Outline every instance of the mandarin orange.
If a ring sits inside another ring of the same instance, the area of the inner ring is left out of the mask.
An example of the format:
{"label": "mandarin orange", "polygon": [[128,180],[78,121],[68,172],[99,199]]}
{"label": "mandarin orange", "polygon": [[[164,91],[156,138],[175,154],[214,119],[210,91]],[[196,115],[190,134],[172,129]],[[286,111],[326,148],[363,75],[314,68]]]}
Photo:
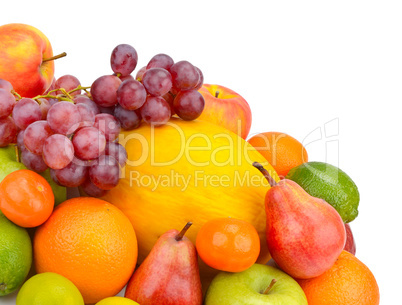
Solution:
{"label": "mandarin orange", "polygon": [[288,172],[292,168],[308,161],[308,156],[307,151],[303,145],[295,138],[285,133],[279,132],[263,132],[255,135],[247,140],[255,149],[261,153],[264,157],[272,166],[275,169],[279,176],[284,177]]}
{"label": "mandarin orange", "polygon": [[246,221],[234,218],[216,218],[208,221],[200,228],[196,238],[196,249],[201,259],[209,266],[215,269],[230,272],[239,272],[245,270],[255,263],[260,253],[260,241],[258,233],[254,226]]}
{"label": "mandarin orange", "polygon": [[297,280],[304,291],[306,295],[309,305],[353,305],[357,304],[362,305],[378,305],[380,298],[379,289],[375,277],[368,267],[352,254],[343,250],[339,257],[333,266],[323,274],[315,278],[303,280]]}

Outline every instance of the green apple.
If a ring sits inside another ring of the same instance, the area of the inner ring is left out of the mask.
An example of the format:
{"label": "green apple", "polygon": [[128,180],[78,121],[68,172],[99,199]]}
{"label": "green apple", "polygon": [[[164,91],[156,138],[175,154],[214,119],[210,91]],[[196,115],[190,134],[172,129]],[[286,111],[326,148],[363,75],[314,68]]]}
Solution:
{"label": "green apple", "polygon": [[[22,169],[27,169],[23,163],[17,161],[15,146],[10,144],[9,146],[0,148],[0,182],[10,173]],[[48,181],[53,191],[55,198],[55,206],[62,202],[66,200],[67,191],[65,187],[60,186],[54,182],[50,176],[49,169],[39,174],[42,176]]]}
{"label": "green apple", "polygon": [[212,281],[206,293],[205,301],[205,305],[250,305],[269,304],[273,305],[277,304],[296,305],[307,305],[307,299],[302,289],[294,279],[282,271],[272,266],[258,264],[254,264],[248,269],[244,271],[236,273],[222,272],[218,273]]}

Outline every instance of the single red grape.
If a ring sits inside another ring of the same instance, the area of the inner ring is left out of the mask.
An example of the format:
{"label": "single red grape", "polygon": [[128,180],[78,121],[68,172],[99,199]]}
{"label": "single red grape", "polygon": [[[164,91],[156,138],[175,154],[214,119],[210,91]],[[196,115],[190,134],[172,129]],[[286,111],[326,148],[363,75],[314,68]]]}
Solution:
{"label": "single red grape", "polygon": [[172,87],[172,77],[170,73],[166,70],[162,68],[151,68],[147,69],[143,75],[142,83],[148,93],[154,96],[162,96],[168,92]]}
{"label": "single red grape", "polygon": [[123,76],[127,76],[134,70],[137,64],[138,60],[138,55],[134,47],[130,45],[126,44],[120,44],[115,47],[112,52],[111,57],[111,67],[114,73],[119,73]]}
{"label": "single red grape", "polygon": [[205,101],[202,95],[196,90],[188,90],[179,93],[175,98],[173,102],[173,107],[177,115],[184,120],[193,120],[200,116],[203,110],[205,105]]}
{"label": "single red grape", "polygon": [[142,119],[147,123],[156,126],[164,125],[167,121],[168,122],[171,116],[171,112],[169,104],[162,97],[148,96],[148,97],[145,103],[141,108],[140,111]]}

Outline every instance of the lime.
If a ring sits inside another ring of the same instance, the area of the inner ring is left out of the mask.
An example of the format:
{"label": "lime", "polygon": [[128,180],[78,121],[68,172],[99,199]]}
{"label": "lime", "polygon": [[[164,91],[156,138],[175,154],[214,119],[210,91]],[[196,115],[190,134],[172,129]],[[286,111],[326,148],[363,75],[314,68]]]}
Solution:
{"label": "lime", "polygon": [[13,292],[21,286],[29,273],[32,263],[32,244],[28,232],[23,228],[16,225],[10,221],[0,212],[0,296],[4,296]]}
{"label": "lime", "polygon": [[345,223],[351,222],[353,220],[358,216],[358,207],[360,199],[358,188],[352,179],[347,174],[337,167],[324,162],[307,162],[291,169],[287,174],[286,178],[294,181],[300,185],[304,190],[312,196],[323,199],[334,207],[338,212]]}
{"label": "lime", "polygon": [[112,297],[108,297],[102,300],[95,304],[96,305],[138,305],[138,303],[128,298],[116,296]]}
{"label": "lime", "polygon": [[61,305],[84,305],[83,297],[77,287],[69,280],[63,276],[52,272],[47,272],[43,273],[40,273],[33,276],[26,281],[21,288],[17,296],[16,305],[50,305],[54,304]]}

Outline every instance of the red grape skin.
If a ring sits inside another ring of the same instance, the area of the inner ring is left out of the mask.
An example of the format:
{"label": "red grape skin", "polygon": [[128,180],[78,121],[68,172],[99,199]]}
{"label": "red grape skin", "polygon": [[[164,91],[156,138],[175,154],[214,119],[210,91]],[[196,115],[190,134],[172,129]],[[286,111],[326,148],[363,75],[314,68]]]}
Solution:
{"label": "red grape skin", "polygon": [[54,104],[49,110],[47,116],[47,120],[50,126],[55,133],[59,133],[64,135],[68,135],[73,134],[80,125],[81,121],[81,116],[79,111],[76,105],[72,103],[65,101],[61,101]]}
{"label": "red grape skin", "polygon": [[126,81],[127,80],[135,80],[133,76],[130,74],[131,75],[121,76],[119,77],[122,82]]}
{"label": "red grape skin", "polygon": [[117,90],[121,83],[121,80],[117,76],[111,75],[106,75],[98,77],[92,84],[90,92],[93,100],[98,106],[105,107],[109,107],[113,106],[117,104]]}
{"label": "red grape skin", "polygon": [[173,103],[175,96],[173,93],[169,92],[164,95],[163,96],[163,97],[169,105],[170,107],[171,112],[171,116],[173,116],[175,113],[173,106]]}
{"label": "red grape skin", "polygon": [[105,136],[107,141],[114,141],[118,136],[121,130],[121,126],[119,121],[111,114],[103,113],[95,115],[95,120],[94,127],[98,128]]}
{"label": "red grape skin", "polygon": [[98,158],[104,150],[106,145],[106,139],[104,135],[101,131],[94,127],[83,127],[77,131],[74,135],[72,139],[73,147],[74,145],[75,154],[79,159],[84,160],[92,160]]}
{"label": "red grape skin", "polygon": [[123,76],[127,76],[133,72],[137,65],[138,59],[138,55],[134,47],[128,44],[118,44],[113,50],[111,56],[111,67],[114,73],[119,73]]}
{"label": "red grape skin", "polygon": [[0,79],[0,89],[4,89],[8,92],[10,92],[14,89],[13,88],[12,84],[8,81],[4,79]]}
{"label": "red grape skin", "polygon": [[165,69],[169,71],[170,68],[174,63],[173,59],[168,55],[166,54],[161,53],[152,57],[150,61],[148,63],[146,67],[146,69],[157,68],[161,68]]}
{"label": "red grape skin", "polygon": [[142,82],[143,75],[145,72],[147,68],[145,65],[144,67],[143,67],[137,71],[135,79],[140,82]]}
{"label": "red grape skin", "polygon": [[29,151],[27,148],[21,150],[21,160],[24,165],[29,169],[34,171],[38,173],[45,171],[48,167],[43,158],[41,155],[34,154]]}
{"label": "red grape skin", "polygon": [[[66,90],[68,92],[76,88],[81,85],[81,84],[77,77],[70,75],[66,74],[68,75],[64,75],[57,79],[55,85],[55,89],[62,88]],[[81,94],[81,90],[76,90],[78,91],[71,92],[70,95],[72,96],[76,96]],[[57,92],[56,90],[56,94],[62,94],[62,91],[58,90]]]}
{"label": "red grape skin", "polygon": [[119,105],[128,110],[135,110],[140,108],[145,102],[147,95],[147,93],[142,83],[136,80],[127,80],[122,82],[119,87],[117,91],[117,101]]}
{"label": "red grape skin", "polygon": [[148,97],[145,103],[141,108],[140,111],[142,119],[147,123],[156,126],[164,125],[170,119],[171,115],[170,107],[168,103],[161,97],[148,96]]}
{"label": "red grape skin", "polygon": [[114,110],[116,106],[112,106],[110,107],[99,107],[100,113],[104,113],[108,114],[113,115],[114,111]]}
{"label": "red grape skin", "polygon": [[126,149],[120,144],[116,142],[108,142],[105,149],[105,155],[109,155],[116,159],[121,167],[123,167],[124,166],[126,162],[128,157]]}
{"label": "red grape skin", "polygon": [[126,130],[130,130],[138,128],[140,126],[142,119],[141,120],[140,110],[127,110],[122,107],[119,105],[115,107],[114,115],[116,119],[120,122],[121,126],[122,129]]}
{"label": "red grape skin", "polygon": [[194,90],[199,90],[202,86],[204,81],[204,77],[202,71],[197,67],[194,68],[197,70],[197,71],[199,75],[199,80],[197,84],[194,88]]}
{"label": "red grape skin", "polygon": [[101,155],[95,163],[89,167],[89,177],[93,184],[99,188],[106,190],[109,190],[116,186],[117,186],[119,180],[120,170],[118,162],[111,156],[105,155]]}
{"label": "red grape skin", "polygon": [[26,148],[30,151],[35,154],[42,154],[44,141],[53,134],[53,132],[49,125],[47,121],[43,120],[35,122],[31,124],[25,129],[23,141]]}
{"label": "red grape skin", "polygon": [[88,168],[87,166],[78,164],[80,162],[75,162],[75,160],[72,161],[72,162],[62,169],[54,170],[53,169],[54,173],[53,173],[57,180],[59,184],[64,186],[67,187],[77,187],[85,182],[88,178]]}
{"label": "red grape skin", "polygon": [[89,196],[94,197],[102,197],[109,191],[101,189],[94,185],[89,178],[82,184],[81,183],[80,189]]}
{"label": "red grape skin", "polygon": [[0,147],[4,147],[12,143],[15,143],[17,138],[18,133],[18,129],[14,122],[13,118],[9,116],[0,120]]}
{"label": "red grape skin", "polygon": [[148,93],[154,96],[162,96],[168,92],[172,87],[172,77],[170,73],[166,70],[162,68],[151,68],[146,70],[143,76],[142,82],[145,88]]}
{"label": "red grape skin", "polygon": [[83,95],[79,95],[75,97],[74,98],[73,100],[76,105],[77,105],[82,103],[87,105],[91,108],[92,112],[94,112],[95,115],[99,113],[100,113],[99,108],[96,103],[87,96]]}
{"label": "red grape skin", "polygon": [[40,109],[42,114],[41,120],[46,120],[48,111],[52,105],[51,104],[49,100],[45,98],[39,98],[38,100]]}
{"label": "red grape skin", "polygon": [[74,154],[74,148],[72,143],[70,139],[63,135],[59,134],[54,134],[47,138],[44,143],[42,155],[45,162],[50,168],[55,169],[61,169],[65,167],[73,160]]}
{"label": "red grape skin", "polygon": [[181,90],[188,90],[194,88],[198,84],[200,76],[196,68],[189,62],[184,60],[175,63],[170,69],[170,74],[171,72],[174,87]]}
{"label": "red grape skin", "polygon": [[92,110],[87,104],[81,103],[76,105],[79,111],[81,118],[81,120],[80,127],[89,126],[93,126],[93,125],[95,121],[95,114]]}
{"label": "red grape skin", "polygon": [[17,135],[16,142],[17,146],[21,151],[26,148],[23,141],[24,137],[24,132],[25,132],[24,130],[20,130]]}
{"label": "red grape skin", "polygon": [[16,101],[14,95],[10,93],[7,89],[1,89],[0,87],[0,119],[6,118],[7,117],[12,113],[13,109],[16,104]]}
{"label": "red grape skin", "polygon": [[173,102],[173,107],[177,115],[184,120],[193,120],[200,116],[203,110],[205,105],[205,101],[202,95],[196,90],[188,90],[179,93],[175,98]]}
{"label": "red grape skin", "polygon": [[17,102],[13,109],[12,113],[16,126],[21,129],[26,129],[30,124],[34,122],[42,119],[42,112],[39,105],[35,100],[28,98],[23,98]]}

